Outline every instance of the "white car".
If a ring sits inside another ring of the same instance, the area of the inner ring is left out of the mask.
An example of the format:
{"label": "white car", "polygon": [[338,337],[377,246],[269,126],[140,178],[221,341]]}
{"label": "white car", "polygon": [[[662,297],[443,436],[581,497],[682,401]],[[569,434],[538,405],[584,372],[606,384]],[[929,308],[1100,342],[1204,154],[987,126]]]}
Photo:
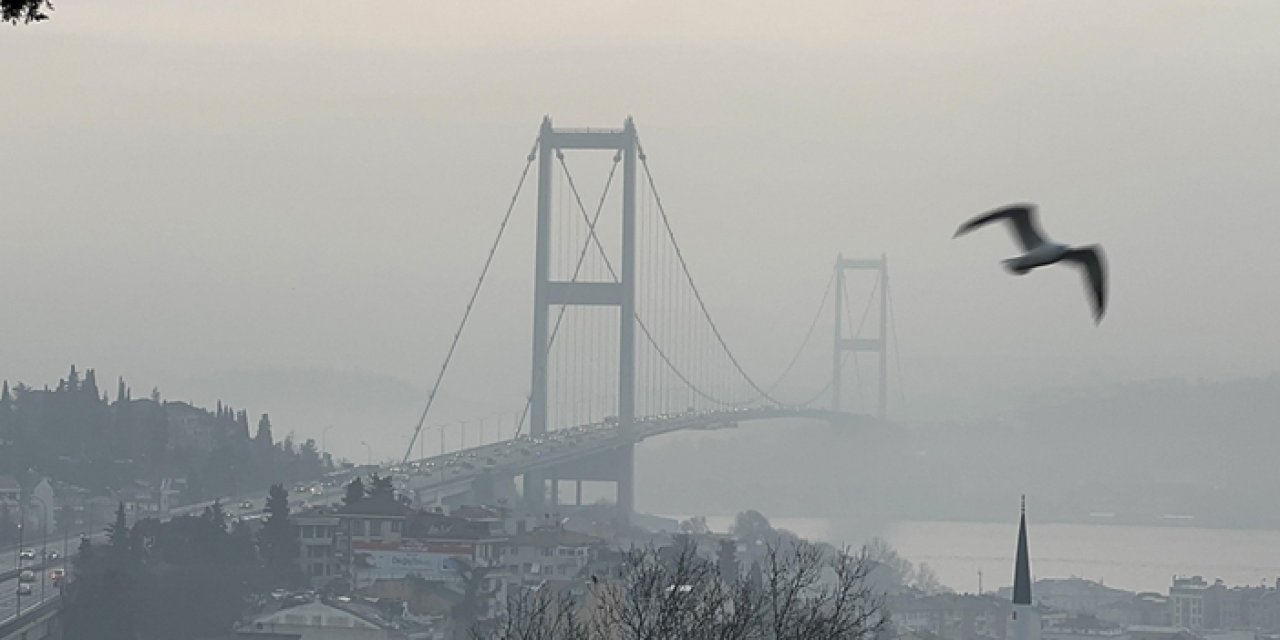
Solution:
{"label": "white car", "polygon": [[21,560],[34,560],[36,556],[34,550],[30,549],[21,549],[19,556]]}

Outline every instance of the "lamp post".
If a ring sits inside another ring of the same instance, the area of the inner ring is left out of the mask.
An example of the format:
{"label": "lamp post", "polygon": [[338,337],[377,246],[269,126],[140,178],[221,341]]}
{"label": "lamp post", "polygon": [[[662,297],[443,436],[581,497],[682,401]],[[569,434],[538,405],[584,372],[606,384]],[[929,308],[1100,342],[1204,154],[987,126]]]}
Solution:
{"label": "lamp post", "polygon": [[[26,501],[19,498],[18,546],[18,553],[15,558],[15,567],[20,573],[22,569],[23,534],[25,527],[25,511]],[[21,615],[21,610],[22,594],[20,586],[16,594],[15,605],[15,617]]]}

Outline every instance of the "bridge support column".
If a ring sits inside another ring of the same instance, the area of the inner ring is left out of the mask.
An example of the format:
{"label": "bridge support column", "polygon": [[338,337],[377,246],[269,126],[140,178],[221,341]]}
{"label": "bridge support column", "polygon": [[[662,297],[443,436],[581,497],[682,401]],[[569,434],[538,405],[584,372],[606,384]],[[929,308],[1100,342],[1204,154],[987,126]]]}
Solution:
{"label": "bridge support column", "polygon": [[619,519],[629,523],[634,512],[634,488],[635,484],[634,471],[634,444],[628,444],[618,450],[617,457],[617,473],[616,471],[617,501],[616,505]]}
{"label": "bridge support column", "polygon": [[[630,117],[626,119],[621,129],[555,129],[549,118],[544,118],[540,132],[538,154],[538,191],[535,236],[535,267],[530,414],[529,434],[536,437],[546,434],[550,427],[548,405],[549,348],[551,344],[549,315],[553,307],[582,306],[616,307],[618,311],[618,404],[616,413],[619,430],[628,438],[633,438],[635,413],[636,360],[635,356],[636,306],[636,218],[637,170],[639,155],[636,129]],[[566,150],[612,150],[622,169],[622,197],[620,217],[620,271],[617,282],[586,282],[563,278],[572,274],[554,273],[551,266],[552,236],[554,211],[552,193],[553,158]],[[633,505],[633,466],[632,443],[628,443],[622,466],[617,472],[619,489],[618,507],[629,519]],[[524,475],[524,503],[531,513],[543,509],[547,501],[546,473],[530,472]],[[558,502],[558,487],[552,484],[551,501]],[[551,475],[558,479],[573,479],[552,470]]]}
{"label": "bridge support column", "polygon": [[489,473],[483,473],[472,480],[471,487],[471,497],[474,502],[481,505],[491,504],[496,501],[495,481],[493,475]]}
{"label": "bridge support column", "polygon": [[523,479],[522,502],[526,511],[530,513],[537,513],[543,510],[546,504],[546,481],[544,472],[530,470],[523,473]]}
{"label": "bridge support column", "polygon": [[[841,399],[843,365],[846,352],[871,352],[879,355],[879,374],[877,415],[882,422],[887,416],[887,354],[888,344],[887,333],[889,329],[887,324],[888,286],[887,258],[884,254],[878,259],[845,259],[842,254],[837,257],[835,268],[835,287],[832,389],[832,411],[838,413],[843,411]],[[875,271],[879,277],[879,335],[875,338],[863,338],[857,335],[849,337],[843,335],[844,323],[853,319],[846,317],[849,311],[844,307],[845,270],[864,270]]]}

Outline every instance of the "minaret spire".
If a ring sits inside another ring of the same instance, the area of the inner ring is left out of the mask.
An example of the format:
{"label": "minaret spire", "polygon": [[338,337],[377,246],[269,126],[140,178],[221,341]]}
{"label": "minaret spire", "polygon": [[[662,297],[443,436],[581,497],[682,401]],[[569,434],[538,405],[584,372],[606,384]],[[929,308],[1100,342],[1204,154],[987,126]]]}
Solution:
{"label": "minaret spire", "polygon": [[1026,528],[1026,505],[1025,494],[1022,499],[1020,523],[1018,536],[1012,604],[1017,605],[1030,605],[1032,601],[1031,594],[1031,577]]}

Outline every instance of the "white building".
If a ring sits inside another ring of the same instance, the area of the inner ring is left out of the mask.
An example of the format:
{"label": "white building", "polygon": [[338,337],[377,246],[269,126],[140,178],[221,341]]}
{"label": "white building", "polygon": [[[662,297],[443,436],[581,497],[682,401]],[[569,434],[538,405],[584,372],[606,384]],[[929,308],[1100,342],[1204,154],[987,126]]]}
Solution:
{"label": "white building", "polygon": [[439,634],[412,624],[386,618],[371,607],[354,603],[339,605],[316,601],[307,604],[284,608],[260,616],[241,626],[236,633],[237,637],[252,638],[256,636],[278,637],[282,635],[295,635],[301,640],[390,640],[431,639],[438,638]]}
{"label": "white building", "polygon": [[544,527],[517,535],[509,539],[503,552],[502,563],[506,565],[509,583],[527,586],[532,586],[547,582],[569,582],[575,580],[581,571],[591,560],[592,549],[604,545],[604,540],[589,535],[556,527]]}

